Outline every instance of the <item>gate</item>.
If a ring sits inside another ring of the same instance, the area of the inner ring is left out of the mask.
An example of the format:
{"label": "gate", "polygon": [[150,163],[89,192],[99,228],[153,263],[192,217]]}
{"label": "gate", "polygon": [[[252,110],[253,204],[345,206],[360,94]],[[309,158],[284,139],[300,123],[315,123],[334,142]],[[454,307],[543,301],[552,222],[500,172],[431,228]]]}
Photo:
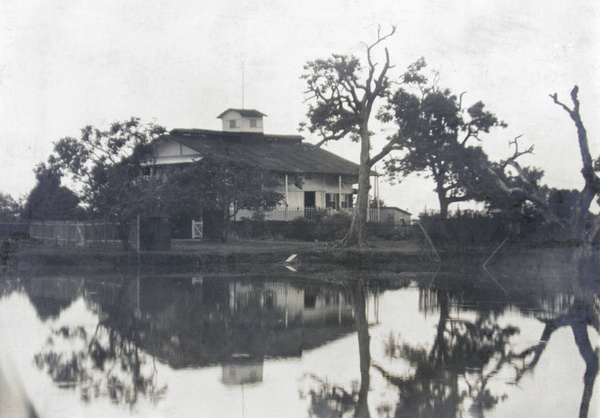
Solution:
{"label": "gate", "polygon": [[77,223],[75,224],[76,232],[76,246],[80,246],[84,247],[85,245],[85,224],[81,223]]}
{"label": "gate", "polygon": [[202,239],[203,235],[203,220],[197,221],[192,220],[192,239]]}

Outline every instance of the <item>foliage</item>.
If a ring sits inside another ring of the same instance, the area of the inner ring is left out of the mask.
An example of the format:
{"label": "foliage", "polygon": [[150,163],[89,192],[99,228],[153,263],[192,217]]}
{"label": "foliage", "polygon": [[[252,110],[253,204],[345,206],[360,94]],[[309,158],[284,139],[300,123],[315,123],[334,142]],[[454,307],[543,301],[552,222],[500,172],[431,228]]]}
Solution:
{"label": "foliage", "polygon": [[[169,180],[177,194],[182,196],[177,201],[178,207],[191,209],[198,208],[227,211],[228,217],[233,217],[239,209],[252,209],[268,207],[277,205],[283,198],[281,194],[273,191],[273,187],[278,184],[278,177],[249,163],[228,158],[211,155],[207,155],[181,171],[175,171],[167,174]],[[233,206],[233,212],[228,211]]]}
{"label": "foliage", "polygon": [[72,191],[66,187],[61,185],[61,177],[59,172],[42,163],[35,168],[36,180],[36,184],[27,197],[23,210],[23,215],[26,219],[33,220],[61,220],[76,219],[82,216],[82,211],[78,206],[80,201],[77,195]]}
{"label": "foliage", "polygon": [[165,133],[165,128],[154,124],[142,124],[137,117],[121,122],[115,122],[105,131],[88,126],[82,129],[80,138],[66,137],[55,143],[53,153],[48,160],[48,167],[70,181],[84,206],[91,216],[117,222],[126,222],[152,205],[158,201],[160,184],[155,181],[140,179],[153,157],[153,149],[150,144]]}
{"label": "foliage", "polygon": [[387,73],[391,66],[388,52],[385,48],[385,60],[380,67],[373,61],[375,48],[386,39],[394,34],[396,30],[394,26],[388,35],[383,35],[378,31],[377,41],[366,46],[366,63],[353,56],[335,55],[325,60],[321,59],[307,62],[302,77],[306,82],[306,94],[309,107],[306,115],[309,122],[301,124],[301,129],[306,129],[311,133],[320,135],[321,141],[314,146],[320,146],[328,142],[348,138],[361,144],[357,201],[350,228],[342,243],[348,245],[364,245],[364,226],[367,220],[368,196],[370,185],[369,177],[371,167],[392,149],[386,146],[378,155],[371,156],[371,133],[369,129],[369,122],[376,102],[387,97],[389,93],[390,81]]}
{"label": "foliage", "polygon": [[279,183],[277,176],[245,161],[239,161],[229,158],[212,155],[207,155],[180,171],[174,170],[165,174],[170,185],[170,189],[168,210],[173,214],[184,212],[201,214],[201,210],[213,213],[223,213],[223,221],[227,224],[237,213],[241,209],[254,209],[274,206],[283,200],[283,195],[273,190]]}
{"label": "foliage", "polygon": [[8,222],[17,220],[19,213],[19,206],[10,195],[0,192],[0,221],[4,222]]}
{"label": "foliage", "polygon": [[399,149],[404,151],[403,156],[391,158],[386,161],[386,170],[391,177],[395,178],[417,172],[424,172],[434,180],[442,215],[447,215],[449,205],[453,203],[483,198],[486,192],[486,171],[480,169],[480,165],[489,165],[487,156],[479,146],[470,146],[472,141],[481,141],[481,135],[490,132],[492,128],[507,126],[492,113],[486,110],[484,104],[480,101],[467,108],[463,107],[462,98],[453,94],[451,90],[439,88],[435,80],[430,85],[427,78],[420,73],[427,66],[423,59],[412,65],[413,77],[408,78],[414,82],[400,88],[394,93],[389,102],[378,114],[378,118],[385,122],[394,121],[397,126],[397,131],[393,140]]}

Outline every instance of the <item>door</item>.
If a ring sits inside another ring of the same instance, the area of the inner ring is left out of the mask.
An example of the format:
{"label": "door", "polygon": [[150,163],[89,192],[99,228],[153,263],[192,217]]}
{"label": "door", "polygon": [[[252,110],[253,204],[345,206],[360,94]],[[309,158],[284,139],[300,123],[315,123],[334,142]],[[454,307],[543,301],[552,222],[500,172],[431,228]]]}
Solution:
{"label": "door", "polygon": [[304,202],[305,218],[311,220],[313,219],[316,205],[316,192],[312,191],[313,192],[304,192]]}

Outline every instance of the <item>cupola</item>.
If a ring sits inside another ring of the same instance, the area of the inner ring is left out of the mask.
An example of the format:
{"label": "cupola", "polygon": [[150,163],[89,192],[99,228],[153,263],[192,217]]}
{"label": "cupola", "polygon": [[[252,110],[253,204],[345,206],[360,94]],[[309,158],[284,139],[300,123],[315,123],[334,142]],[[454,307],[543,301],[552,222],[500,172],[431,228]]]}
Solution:
{"label": "cupola", "polygon": [[237,109],[229,108],[218,116],[222,121],[222,130],[226,132],[245,132],[262,133],[264,132],[263,125],[263,119],[266,115],[254,109]]}

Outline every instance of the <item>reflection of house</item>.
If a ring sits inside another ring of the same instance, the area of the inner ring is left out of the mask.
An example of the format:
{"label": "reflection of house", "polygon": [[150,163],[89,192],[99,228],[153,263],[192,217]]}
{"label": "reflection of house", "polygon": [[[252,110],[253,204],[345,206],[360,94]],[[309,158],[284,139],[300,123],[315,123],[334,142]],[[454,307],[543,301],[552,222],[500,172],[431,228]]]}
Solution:
{"label": "reflection of house", "polygon": [[[143,334],[143,347],[152,354],[167,361],[174,367],[203,366],[219,364],[232,365],[237,379],[250,379],[252,370],[257,373],[256,364],[241,357],[236,361],[231,360],[237,356],[243,356],[248,359],[260,359],[264,357],[299,357],[306,350],[318,347],[354,331],[354,323],[352,307],[343,287],[326,284],[309,284],[284,280],[241,280],[237,278],[218,277],[214,278],[206,277],[192,284],[192,280],[143,280],[140,290],[140,304]],[[240,368],[240,363],[251,365]]]}
{"label": "reflection of house", "polygon": [[[174,368],[223,365],[223,382],[232,384],[262,381],[262,358],[299,357],[304,351],[316,348],[349,334],[355,331],[353,309],[346,291],[342,286],[314,282],[253,278],[252,280],[219,276],[215,277],[172,278],[164,279],[147,277],[138,282],[135,278],[109,277],[80,279],[47,277],[34,279],[27,290],[41,314],[48,311],[46,301],[50,298],[62,301],[49,315],[56,315],[60,309],[82,294],[102,311],[108,326],[115,328],[126,338],[134,338],[145,352],[167,362]],[[371,295],[374,307],[376,295]]]}
{"label": "reflection of house", "polygon": [[262,358],[256,359],[242,355],[235,355],[222,365],[222,379],[223,383],[233,385],[258,383],[263,381],[263,370],[264,362]]}
{"label": "reflection of house", "polygon": [[198,129],[174,129],[166,137],[156,144],[156,161],[157,173],[167,167],[183,166],[208,155],[216,155],[229,157],[239,161],[245,161],[279,175],[279,185],[276,191],[285,196],[284,208],[320,208],[351,209],[353,199],[353,185],[358,182],[358,165],[320,148],[313,148],[309,145],[302,143],[302,137],[297,135],[284,135],[264,134],[263,129],[263,114],[255,110],[241,109],[229,109],[218,116],[224,125],[222,131]]}
{"label": "reflection of house", "polygon": [[238,316],[251,317],[251,312],[260,309],[263,317],[270,312],[270,320],[274,323],[280,323],[286,327],[296,324],[311,325],[352,323],[353,315],[352,306],[344,293],[337,288],[317,287],[300,287],[283,282],[266,282],[259,286],[249,283],[230,282],[229,287],[229,304],[231,312]]}

